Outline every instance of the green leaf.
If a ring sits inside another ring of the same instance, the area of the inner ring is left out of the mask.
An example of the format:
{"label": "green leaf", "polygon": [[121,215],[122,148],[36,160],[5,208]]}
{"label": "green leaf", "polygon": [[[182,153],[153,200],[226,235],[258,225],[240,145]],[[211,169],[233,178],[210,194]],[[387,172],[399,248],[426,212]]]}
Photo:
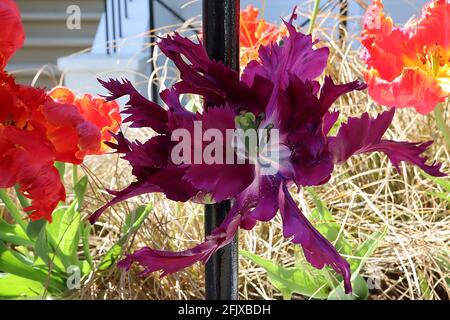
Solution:
{"label": "green leaf", "polygon": [[30,204],[29,205],[29,200],[20,192],[20,188],[18,184],[17,183],[14,187],[16,194],[17,197],[21,205],[22,209],[23,209],[27,208]]}
{"label": "green leaf", "polygon": [[87,189],[88,184],[88,180],[87,176],[84,176],[77,182],[74,188],[75,197],[78,203],[77,208],[76,210],[79,211],[82,206],[84,201],[84,197]]}
{"label": "green leaf", "polygon": [[60,207],[55,210],[52,215],[52,223],[47,225],[46,229],[49,237],[52,242],[52,244],[56,244],[59,239],[59,234],[62,217],[67,209],[67,207],[60,206]]}
{"label": "green leaf", "polygon": [[122,227],[122,235],[117,244],[110,248],[103,258],[99,265],[98,270],[103,271],[107,270],[113,266],[120,257],[122,253],[122,247],[125,243],[129,235],[130,234],[138,230],[138,229],[149,215],[153,208],[152,204],[149,203],[145,206],[140,206],[131,214],[127,216]]}
{"label": "green leaf", "polygon": [[91,272],[93,269],[89,263],[88,261],[82,261],[81,264],[81,268],[80,268],[82,276],[83,275],[85,275]]}
{"label": "green leaf", "polygon": [[382,239],[384,239],[387,234],[388,229],[386,225],[383,231],[378,231],[372,234],[365,242],[360,245],[348,260],[350,264],[352,272],[355,275],[359,274],[364,265],[368,259],[374,252]]}
{"label": "green leaf", "polygon": [[22,215],[20,211],[8,195],[4,189],[0,188],[0,197],[9,213],[16,223],[20,225],[23,230],[25,231],[27,227],[27,223]]}
{"label": "green leaf", "polygon": [[444,192],[426,192],[426,194],[431,195],[437,197],[446,201],[450,201],[450,179],[441,178],[437,178],[429,175],[423,172],[421,172],[424,177],[432,181],[438,185],[443,189],[444,189]]}
{"label": "green leaf", "polygon": [[0,219],[0,240],[16,245],[23,246],[32,246],[33,243],[26,234],[24,230],[17,224],[9,224],[5,221]]}
{"label": "green leaf", "polygon": [[90,247],[89,242],[90,232],[93,226],[89,223],[85,223],[83,228],[82,231],[82,235],[83,251],[86,259],[89,265],[91,270],[94,269],[94,265],[92,257],[90,251]]}
{"label": "green leaf", "polygon": [[79,212],[75,211],[76,202],[73,202],[70,206],[64,213],[61,220],[59,228],[59,233],[57,242],[57,251],[58,255],[66,268],[72,265],[78,265],[79,262],[77,252],[80,239],[80,232],[79,228],[81,220],[81,216]]}
{"label": "green leaf", "polygon": [[334,244],[338,252],[342,254],[350,255],[353,250],[353,245],[346,240],[339,224],[335,220],[333,216],[324,203],[320,199],[316,192],[311,188],[306,188],[313,198],[316,207],[311,213],[309,218],[317,230],[329,241]]}
{"label": "green leaf", "polygon": [[149,215],[153,208],[151,204],[146,205],[148,206],[140,206],[131,214],[126,217],[124,224],[122,228],[122,233],[125,234],[136,231],[141,225]]}
{"label": "green leaf", "polygon": [[24,278],[11,274],[0,274],[0,299],[12,299],[25,298],[40,297],[45,293],[45,288],[41,282],[28,279]]}
{"label": "green leaf", "polygon": [[105,255],[99,265],[98,270],[103,271],[105,271],[112,267],[122,254],[122,249],[120,245],[116,244],[105,254]]}
{"label": "green leaf", "polygon": [[45,228],[42,228],[40,233],[36,240],[34,247],[35,254],[42,259],[46,266],[49,266],[49,254],[50,252],[47,237],[47,233]]}
{"label": "green leaf", "polygon": [[61,179],[64,180],[65,171],[66,165],[64,162],[55,162],[54,167],[55,165],[55,167],[58,171]]}
{"label": "green leaf", "polygon": [[345,294],[343,282],[331,292],[328,297],[328,300],[367,300],[369,296],[369,291],[367,283],[365,279],[358,274],[352,281],[352,294]]}
{"label": "green leaf", "polygon": [[293,293],[296,293],[317,299],[326,299],[331,291],[330,283],[328,280],[324,270],[318,270],[309,265],[304,268],[294,268],[288,269],[278,265],[271,261],[258,256],[246,251],[240,251],[240,254],[264,269],[267,273],[270,281],[277,289],[281,291],[285,299],[290,299]]}
{"label": "green leaf", "polygon": [[450,192],[450,181],[449,179],[439,178],[434,177],[429,175],[425,173],[422,174],[430,180],[434,182],[444,189],[445,191]]}
{"label": "green leaf", "polygon": [[20,277],[40,282],[40,283],[45,284],[49,281],[49,289],[61,291],[65,289],[64,281],[60,278],[53,275],[49,275],[43,270],[33,267],[31,261],[29,261],[24,257],[8,248],[1,240],[0,243],[0,268],[3,272],[13,274]]}
{"label": "green leaf", "polygon": [[28,224],[26,231],[27,234],[30,239],[36,240],[39,235],[41,232],[41,230],[45,229],[46,224],[48,222],[42,219],[41,220],[31,221]]}
{"label": "green leaf", "polygon": [[423,300],[433,300],[433,295],[432,290],[424,274],[420,271],[418,271],[418,275],[419,283],[421,291],[421,295]]}
{"label": "green leaf", "polygon": [[439,198],[445,201],[450,201],[450,193],[444,192],[433,192],[429,191],[431,192],[426,192],[426,194]]}

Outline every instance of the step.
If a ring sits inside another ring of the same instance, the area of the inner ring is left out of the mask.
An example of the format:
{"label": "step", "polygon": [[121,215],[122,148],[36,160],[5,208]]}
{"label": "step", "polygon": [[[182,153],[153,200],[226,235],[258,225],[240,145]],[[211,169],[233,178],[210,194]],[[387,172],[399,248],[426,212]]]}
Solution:
{"label": "step", "polygon": [[26,64],[31,62],[35,64],[42,65],[49,63],[56,63],[56,60],[60,57],[77,53],[89,51],[89,48],[92,46],[93,38],[89,37],[33,37],[27,39],[23,48],[17,51],[11,60],[10,64]]}
{"label": "step", "polygon": [[72,30],[67,27],[65,14],[64,16],[51,19],[40,20],[39,18],[45,18],[43,17],[33,17],[33,19],[23,19],[23,23],[25,30],[25,32],[28,38],[35,37],[71,37],[69,38],[87,37],[94,38],[100,21],[100,17],[97,19],[87,19],[81,21],[81,28]]}
{"label": "step", "polygon": [[86,48],[91,46],[93,39],[89,37],[34,37],[30,37],[25,40],[24,48],[30,48],[53,47],[66,47],[70,48],[77,47],[81,47]]}
{"label": "step", "polygon": [[104,0],[16,0],[16,4],[17,3],[22,13],[42,12],[61,13],[66,13],[67,9],[70,5],[78,5],[80,8],[81,14],[94,13],[102,13],[104,10]]}
{"label": "step", "polygon": [[90,37],[94,38],[101,18],[101,13],[86,13],[82,15],[82,19],[80,23],[80,29],[69,29],[67,26],[67,14],[63,13],[22,13],[22,19],[25,31],[28,38],[35,37]]}

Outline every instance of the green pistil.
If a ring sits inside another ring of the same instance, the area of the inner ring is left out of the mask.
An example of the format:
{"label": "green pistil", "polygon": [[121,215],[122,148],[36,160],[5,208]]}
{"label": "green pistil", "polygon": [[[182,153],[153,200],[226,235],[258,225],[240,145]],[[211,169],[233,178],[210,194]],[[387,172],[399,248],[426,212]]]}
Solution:
{"label": "green pistil", "polygon": [[[258,130],[261,124],[265,117],[265,113],[261,113],[257,116],[250,112],[242,111],[239,115],[235,117],[236,126],[245,131],[250,130],[255,130],[258,136]],[[274,124],[267,124],[264,128],[267,132],[267,141],[264,143],[268,143],[270,140],[270,131],[274,128]],[[259,145],[261,141],[258,139],[262,138],[257,136],[257,144],[256,149],[257,147],[258,153],[261,146]],[[249,152],[250,146],[249,141],[245,141],[246,152]]]}
{"label": "green pistil", "polygon": [[235,117],[235,122],[239,127],[245,131],[249,129],[256,129],[256,118],[254,114],[252,113],[244,111],[240,113],[240,115]]}
{"label": "green pistil", "polygon": [[440,61],[439,52],[437,53],[432,55],[431,63],[432,65],[432,71],[435,77],[436,76],[437,76],[439,72],[440,66]]}
{"label": "green pistil", "polygon": [[264,129],[268,131],[267,138],[266,144],[267,143],[269,143],[271,135],[271,131],[274,127],[274,125],[273,124],[269,124],[267,125],[266,125]]}

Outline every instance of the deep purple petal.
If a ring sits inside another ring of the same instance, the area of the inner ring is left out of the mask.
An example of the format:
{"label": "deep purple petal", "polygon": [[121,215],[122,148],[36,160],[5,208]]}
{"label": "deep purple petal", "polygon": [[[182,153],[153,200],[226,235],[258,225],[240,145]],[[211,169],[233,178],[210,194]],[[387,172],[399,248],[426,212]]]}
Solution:
{"label": "deep purple petal", "polygon": [[127,255],[125,259],[119,262],[119,267],[129,269],[134,262],[144,267],[142,274],[145,275],[157,271],[161,271],[161,277],[177,272],[192,265],[197,262],[201,262],[206,263],[210,256],[219,249],[231,242],[238,229],[242,219],[242,207],[238,203],[234,205],[221,225],[212,232],[211,235],[207,236],[206,241],[190,249],[180,252],[171,252],[158,250],[154,250],[150,248],[144,248],[139,250],[132,254]]}
{"label": "deep purple petal", "polygon": [[167,111],[157,104],[148,100],[139,93],[134,87],[129,80],[125,79],[121,81],[112,79],[105,81],[99,79],[98,81],[108,90],[110,95],[105,98],[109,101],[114,100],[129,95],[130,98],[123,113],[130,115],[122,122],[131,122],[131,127],[141,128],[144,127],[149,127],[159,133],[167,133],[168,129],[167,124],[168,118]]}
{"label": "deep purple petal", "polygon": [[357,80],[352,82],[340,85],[335,84],[330,76],[327,76],[321,89],[319,102],[320,106],[320,113],[323,114],[328,111],[331,106],[337,99],[343,95],[355,90],[359,91],[367,88],[366,84]]}
{"label": "deep purple petal", "polygon": [[440,170],[442,164],[434,162],[428,166],[426,163],[428,158],[421,156],[427,149],[432,142],[420,143],[400,142],[388,140],[382,140],[382,136],[386,131],[391,123],[396,110],[392,109],[381,114],[376,118],[372,118],[365,112],[361,118],[349,118],[347,123],[342,125],[336,137],[330,138],[329,149],[333,156],[335,163],[342,163],[354,155],[372,152],[382,152],[386,154],[395,167],[399,170],[399,163],[403,161],[413,164],[419,167],[427,173],[433,176],[446,176]]}
{"label": "deep purple petal", "polygon": [[127,187],[123,190],[118,192],[109,190],[107,191],[111,194],[114,194],[114,198],[103,206],[97,210],[91,215],[89,216],[89,220],[92,225],[98,220],[105,210],[114,205],[120,202],[136,196],[148,193],[159,192],[163,190],[154,184],[142,182],[134,182]]}
{"label": "deep purple petal", "polygon": [[323,131],[324,135],[328,135],[333,127],[336,123],[339,118],[340,113],[337,111],[333,111],[335,112],[329,112],[325,113],[323,120]]}
{"label": "deep purple petal", "polygon": [[232,198],[244,190],[254,179],[254,166],[249,164],[237,165],[216,165],[194,165],[189,168],[186,173],[185,178],[188,181],[196,188],[200,190],[211,194],[212,199],[217,202]]}
{"label": "deep purple petal", "polygon": [[234,71],[220,62],[210,60],[203,46],[194,42],[175,33],[162,39],[158,44],[162,52],[170,59],[174,62],[180,72],[180,81],[173,86],[179,94],[188,93],[202,95],[209,104],[216,105],[224,105],[226,102],[231,103],[242,100],[243,94],[243,90],[249,91],[239,80],[239,73]]}
{"label": "deep purple petal", "polygon": [[332,244],[317,231],[305,217],[295,203],[290,195],[286,186],[283,182],[279,189],[279,201],[280,211],[283,222],[283,235],[287,238],[292,238],[291,242],[301,245],[304,251],[305,258],[316,268],[321,269],[326,265],[330,266],[338,273],[342,275],[344,280],[346,294],[351,292],[351,284],[350,280],[351,276],[349,263],[341,257]]}
{"label": "deep purple petal", "polygon": [[288,138],[288,142],[292,150],[291,161],[293,172],[293,178],[296,184],[300,186],[309,186],[320,185],[329,180],[334,168],[333,160],[327,146],[327,139],[323,131],[321,121],[315,123],[311,122],[307,123],[291,133]]}
{"label": "deep purple petal", "polygon": [[[295,129],[304,126],[309,122],[319,122],[321,118],[319,100],[314,91],[316,81],[303,81],[295,76],[291,76],[289,83],[285,90],[279,90],[277,100],[277,104],[274,106],[268,106],[268,110],[266,112],[272,120],[270,121],[276,123],[281,132],[290,132]],[[270,109],[274,109],[273,113]]]}
{"label": "deep purple petal", "polygon": [[122,158],[129,162],[132,168],[132,172],[138,181],[131,183],[128,187],[121,191],[107,191],[115,197],[101,208],[96,211],[90,218],[91,223],[95,222],[106,209],[117,203],[139,195],[150,193],[160,192],[165,194],[167,198],[171,200],[184,202],[194,197],[199,191],[188,181],[182,180],[186,173],[186,168],[182,166],[178,167],[172,164],[170,160],[170,150],[172,143],[167,136],[156,136],[152,138],[144,143],[138,141],[134,142],[127,141],[120,133],[118,142],[116,149],[125,152]]}
{"label": "deep purple petal", "polygon": [[248,214],[244,216],[241,227],[247,230],[252,229],[257,221],[261,221],[266,222],[271,220],[276,214],[278,210],[278,190],[281,179],[273,176],[258,175],[249,187],[237,197],[239,202],[246,203],[246,208],[251,209]]}
{"label": "deep purple petal", "polygon": [[[222,140],[221,146],[222,157],[218,157],[221,163],[208,164],[205,157],[202,156],[201,163],[195,163],[195,159],[191,159],[191,164],[185,175],[185,179],[198,189],[211,194],[213,199],[218,202],[234,197],[248,187],[254,179],[254,165],[246,163],[247,164],[226,163],[226,151],[232,149],[232,141],[226,141],[227,130],[234,130],[236,126],[235,123],[235,114],[233,110],[227,107],[221,108],[210,108],[205,112],[196,118],[202,125],[202,135],[210,129],[218,130],[221,134]],[[192,141],[192,156],[195,153],[203,155],[204,148],[212,142],[205,142],[196,145],[195,141]],[[195,133],[191,127],[186,128],[195,140]],[[235,156],[233,156],[233,161],[235,161]]]}
{"label": "deep purple petal", "polygon": [[254,61],[250,62],[245,69],[242,78],[244,82],[251,86],[257,74],[271,80],[278,86],[285,87],[291,74],[295,75],[303,81],[312,80],[321,75],[326,67],[329,53],[329,49],[324,47],[315,49],[313,46],[317,43],[312,41],[312,37],[296,31],[295,27],[290,23],[285,23],[289,31],[289,37],[283,38],[283,45],[273,44],[260,47],[259,52],[261,63]]}
{"label": "deep purple petal", "polygon": [[117,153],[126,153],[130,151],[130,143],[125,137],[121,131],[116,134],[115,133],[110,131],[110,135],[116,140],[116,143],[108,141],[103,142]]}
{"label": "deep purple petal", "polygon": [[401,172],[399,165],[403,161],[416,165],[430,175],[437,177],[442,177],[448,175],[441,171],[442,164],[434,162],[427,166],[428,157],[420,156],[432,145],[433,141],[424,142],[422,143],[400,142],[389,140],[383,140],[378,144],[373,146],[368,152],[381,152],[385,153],[396,168],[398,172]]}

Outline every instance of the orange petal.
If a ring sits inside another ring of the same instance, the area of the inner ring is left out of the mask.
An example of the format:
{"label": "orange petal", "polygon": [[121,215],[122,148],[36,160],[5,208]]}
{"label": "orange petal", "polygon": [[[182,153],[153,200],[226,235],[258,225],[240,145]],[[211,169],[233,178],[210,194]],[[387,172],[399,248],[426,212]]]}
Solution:
{"label": "orange petal", "polygon": [[41,113],[40,117],[37,116],[34,118],[47,128],[47,137],[52,142],[56,149],[57,161],[68,162],[75,164],[81,164],[85,155],[97,153],[101,146],[101,135],[100,131],[96,126],[85,119],[74,105],[70,104],[61,104],[49,99],[40,109]]}
{"label": "orange petal", "polygon": [[415,20],[411,23],[414,27],[415,32],[412,38],[412,42],[416,44],[416,47],[421,51],[424,45],[432,46],[436,45],[448,50],[450,49],[450,2],[447,0],[433,0],[423,8],[422,15],[419,19]]}
{"label": "orange petal", "polygon": [[48,95],[55,101],[59,103],[70,103],[68,104],[74,103],[75,98],[75,94],[69,89],[65,87],[61,86],[57,86],[48,92]]}
{"label": "orange petal", "polygon": [[419,68],[405,68],[400,76],[392,81],[387,81],[379,77],[373,70],[366,73],[365,76],[368,86],[370,96],[378,103],[390,107],[404,108],[407,107],[414,107],[420,114],[427,114],[434,110],[437,104],[445,101],[447,95],[441,89],[436,80]]}
{"label": "orange petal", "polygon": [[272,42],[276,41],[283,36],[287,34],[287,28],[283,27],[280,28],[273,24],[267,22],[263,19],[258,19],[259,10],[251,5],[249,5],[246,9],[241,11],[240,16],[240,38],[241,60],[241,65],[245,67],[250,60],[259,60],[258,51],[260,46],[269,44]]}
{"label": "orange petal", "polygon": [[[102,137],[102,142],[111,141],[112,139],[110,132],[117,133],[121,123],[120,108],[116,101],[107,102],[104,98],[91,96],[86,94],[76,99],[75,103],[84,118],[92,123],[101,131]],[[98,154],[104,153],[107,149],[105,144],[103,142]]]}
{"label": "orange petal", "polygon": [[393,26],[393,22],[390,17],[386,17],[383,11],[384,8],[381,0],[375,0],[369,7],[365,15],[361,41],[365,48],[365,51],[362,57],[368,68],[372,68],[377,70],[380,77],[388,81],[391,81],[401,74],[404,66],[404,60],[405,56],[410,56],[415,58],[416,54],[412,49],[408,47],[408,41],[411,31],[409,28],[398,28]]}

